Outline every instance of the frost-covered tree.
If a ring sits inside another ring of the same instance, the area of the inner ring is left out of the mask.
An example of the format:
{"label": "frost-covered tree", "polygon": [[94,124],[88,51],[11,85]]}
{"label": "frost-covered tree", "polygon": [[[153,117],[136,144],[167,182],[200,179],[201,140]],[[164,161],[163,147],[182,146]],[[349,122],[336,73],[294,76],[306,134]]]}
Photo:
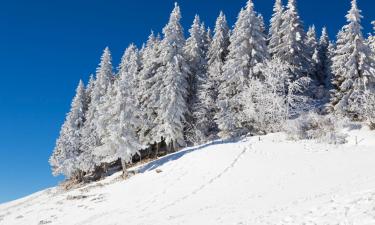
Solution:
{"label": "frost-covered tree", "polygon": [[162,60],[160,57],[161,48],[160,47],[160,36],[155,36],[153,32],[152,32],[148,39],[146,44],[141,58],[142,64],[142,68],[139,75],[140,79],[140,85],[139,89],[140,95],[140,116],[143,124],[139,132],[139,136],[142,144],[144,145],[148,145],[161,142],[161,138],[157,132],[157,120],[159,106],[158,103],[161,90],[163,86],[163,81],[162,77],[156,75],[157,71],[162,65]]}
{"label": "frost-covered tree", "polygon": [[372,22],[374,32],[369,37],[369,41],[368,41],[372,51],[375,52],[375,21]]}
{"label": "frost-covered tree", "polygon": [[296,0],[289,0],[287,7],[283,14],[282,19],[282,24],[279,32],[281,32],[282,42],[274,53],[274,56],[279,58],[288,63],[292,66],[292,71],[294,75],[294,80],[304,76],[308,76],[310,74],[311,64],[310,52],[308,47],[305,42],[306,36],[304,31],[302,22],[297,11]]}
{"label": "frost-covered tree", "polygon": [[127,176],[126,163],[129,163],[134,155],[137,154],[142,147],[136,134],[136,131],[140,125],[139,118],[139,110],[137,102],[137,94],[136,92],[137,78],[140,66],[139,61],[139,51],[132,43],[126,50],[119,66],[119,77],[114,84],[113,88],[109,88],[106,101],[103,105],[103,110],[100,116],[99,123],[102,145],[98,146],[94,151],[94,154],[100,159],[100,163],[110,163],[120,159],[124,175]]}
{"label": "frost-covered tree", "polygon": [[324,85],[325,89],[330,89],[331,87],[331,69],[330,71],[331,66],[330,51],[329,52],[330,45],[330,41],[328,36],[328,32],[325,26],[322,30],[322,32],[321,37],[320,37],[317,49],[318,51],[318,62],[316,66],[317,75],[317,79],[320,85]]}
{"label": "frost-covered tree", "polygon": [[79,160],[80,164],[80,168],[84,171],[89,172],[93,171],[97,162],[95,157],[92,152],[97,147],[101,145],[101,141],[99,137],[98,127],[99,113],[98,108],[106,98],[104,98],[108,91],[108,88],[112,82],[113,78],[112,60],[110,51],[108,47],[104,50],[98,69],[97,67],[96,77],[90,97],[91,100],[89,106],[88,110],[86,114],[86,120],[83,128],[82,129],[82,153]]}
{"label": "frost-covered tree", "polygon": [[283,21],[284,6],[282,5],[282,1],[280,0],[276,0],[273,9],[273,14],[270,21],[269,37],[268,44],[269,52],[271,56],[277,55],[280,50],[280,46],[282,42],[282,38],[281,28]]}
{"label": "frost-covered tree", "polygon": [[303,78],[293,81],[290,65],[277,58],[273,58],[272,60],[266,60],[263,64],[259,64],[257,69],[262,72],[262,79],[252,78],[248,88],[241,94],[242,102],[244,102],[244,111],[247,121],[251,122],[252,129],[251,132],[259,134],[281,131],[286,121],[291,117],[299,114],[306,106],[307,97],[301,94],[308,79]]}
{"label": "frost-covered tree", "polygon": [[306,45],[310,48],[311,52],[311,57],[313,54],[315,49],[317,48],[318,44],[316,32],[315,25],[311,25],[313,26],[310,26],[306,35]]}
{"label": "frost-covered tree", "polygon": [[95,79],[93,74],[90,74],[88,83],[86,87],[86,93],[87,107],[88,107],[91,101],[91,98],[92,92],[94,88],[95,83]]}
{"label": "frost-covered tree", "polygon": [[187,40],[184,48],[185,58],[189,67],[189,86],[188,105],[190,114],[187,117],[186,138],[191,143],[203,143],[208,135],[207,124],[202,122],[201,119],[205,112],[205,107],[204,103],[206,97],[204,91],[204,86],[207,80],[206,76],[207,66],[206,54],[207,44],[207,35],[205,27],[200,21],[200,17],[196,15],[190,30],[189,29],[190,36]]}
{"label": "frost-covered tree", "polygon": [[346,16],[348,24],[344,26],[337,36],[337,46],[333,60],[332,71],[334,75],[334,84],[336,88],[331,99],[331,106],[336,113],[356,118],[361,117],[360,115],[365,103],[363,101],[363,96],[367,90],[374,90],[375,73],[373,53],[368,45],[366,45],[362,32],[362,28],[360,23],[362,18],[361,12],[358,8],[356,0],[352,0],[351,8]]}
{"label": "frost-covered tree", "polygon": [[74,178],[72,177],[80,178],[81,172],[78,166],[78,158],[81,153],[81,130],[85,121],[86,101],[86,97],[85,86],[81,80],[76,90],[76,94],[72,102],[70,112],[69,112],[60,132],[60,135],[56,143],[56,146],[51,157],[49,161],[54,175],[58,175],[62,174],[68,178]]}
{"label": "frost-covered tree", "polygon": [[228,26],[226,18],[223,12],[220,12],[220,14],[216,21],[213,39],[209,48],[207,55],[208,66],[207,67],[207,79],[204,85],[204,91],[202,91],[204,101],[203,108],[204,112],[200,119],[201,122],[206,126],[208,138],[211,139],[215,138],[216,134],[218,133],[218,129],[217,124],[215,120],[216,115],[219,111],[219,108],[217,106],[217,100],[219,92],[219,87],[223,80],[223,68],[228,52],[230,30]]}
{"label": "frost-covered tree", "polygon": [[185,44],[183,29],[180,23],[181,15],[180,8],[176,2],[175,7],[170,16],[169,22],[163,29],[164,37],[160,44],[160,56],[162,65],[158,69],[156,76],[155,74],[156,79],[163,82],[156,104],[158,108],[156,122],[157,126],[155,132],[156,138],[159,139],[163,138],[170,149],[172,149],[183,146],[186,144],[184,137],[185,117],[188,112],[187,98],[188,94],[188,75],[189,69],[184,56],[183,48]]}
{"label": "frost-covered tree", "polygon": [[[310,73],[310,77],[316,81],[317,81],[317,66],[320,62],[319,63],[320,60],[318,50],[318,44],[316,32],[315,25],[311,25],[313,26],[310,26],[306,35],[306,45],[308,48],[309,54],[310,60],[311,58]],[[319,85],[318,82],[315,84]]]}
{"label": "frost-covered tree", "polygon": [[208,27],[205,33],[205,47],[206,55],[213,39],[212,32],[210,27]]}
{"label": "frost-covered tree", "polygon": [[266,37],[262,30],[262,23],[254,10],[254,6],[252,0],[249,0],[245,9],[242,9],[239,15],[232,34],[230,38],[229,53],[227,60],[223,68],[223,81],[220,86],[219,91],[219,99],[218,103],[220,110],[218,114],[218,123],[220,131],[220,136],[224,138],[240,135],[248,132],[249,126],[243,114],[243,105],[239,98],[240,93],[244,91],[248,87],[250,78],[256,77],[260,74],[253,68],[258,64],[269,58],[269,56],[266,44]]}

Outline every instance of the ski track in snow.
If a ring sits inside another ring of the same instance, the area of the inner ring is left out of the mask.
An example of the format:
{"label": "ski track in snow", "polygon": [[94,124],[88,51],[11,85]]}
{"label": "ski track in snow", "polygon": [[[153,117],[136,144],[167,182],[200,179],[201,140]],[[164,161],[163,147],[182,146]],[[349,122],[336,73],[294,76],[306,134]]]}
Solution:
{"label": "ski track in snow", "polygon": [[[0,225],[90,225],[94,224],[109,225],[133,224],[140,225],[176,225],[181,224],[232,225],[375,225],[375,134],[363,129],[349,132],[348,144],[339,146],[315,143],[314,141],[302,141],[294,142],[286,140],[283,134],[271,134],[266,136],[247,138],[242,141],[231,143],[217,142],[185,150],[136,168],[140,173],[125,181],[119,180],[119,172],[101,181],[73,190],[65,192],[57,188],[49,189],[16,201],[0,205]],[[358,136],[361,141],[358,145],[352,144]],[[163,173],[156,173],[157,167]]]}

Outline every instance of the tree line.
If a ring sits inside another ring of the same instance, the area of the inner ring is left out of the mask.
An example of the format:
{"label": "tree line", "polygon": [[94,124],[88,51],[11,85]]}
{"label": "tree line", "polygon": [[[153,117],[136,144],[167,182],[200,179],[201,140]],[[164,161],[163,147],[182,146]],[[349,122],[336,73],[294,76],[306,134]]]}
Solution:
{"label": "tree line", "polygon": [[336,42],[329,40],[327,29],[323,28],[319,39],[314,26],[305,31],[297,9],[296,0],[289,0],[285,7],[281,0],[276,0],[268,31],[261,14],[255,11],[253,1],[249,0],[239,13],[233,29],[229,28],[223,11],[218,17],[213,32],[196,16],[189,31],[189,37],[185,39],[181,19],[180,7],[176,4],[161,35],[152,33],[145,44],[139,50],[133,43],[127,48],[117,69],[113,69],[110,49],[105,49],[95,75],[91,75],[87,85],[80,81],[69,112],[63,125],[50,161],[54,175],[63,175],[67,178],[81,180],[88,176],[102,177],[110,165],[117,163],[126,174],[126,166],[139,156],[157,157],[162,148],[168,153],[189,145],[199,144],[219,138],[226,139],[248,134],[261,134],[280,131],[285,121],[297,117],[303,112],[314,110],[322,114],[337,114],[356,120],[375,122],[375,36],[364,37],[361,25],[362,16],[355,0],[351,1],[351,8],[346,16],[347,24],[339,31]]}

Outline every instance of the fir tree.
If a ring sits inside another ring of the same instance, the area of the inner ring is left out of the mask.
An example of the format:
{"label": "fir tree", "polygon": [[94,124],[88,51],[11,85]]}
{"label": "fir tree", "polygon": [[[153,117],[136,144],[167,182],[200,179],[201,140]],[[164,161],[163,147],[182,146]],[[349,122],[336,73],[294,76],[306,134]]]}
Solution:
{"label": "fir tree", "polygon": [[329,47],[330,49],[330,42],[327,31],[326,27],[322,28],[322,33],[319,41],[318,48],[318,55],[319,59],[316,69],[317,67],[317,76],[318,82],[322,85],[324,85],[325,89],[330,89],[331,87],[331,69],[330,71],[331,65],[331,61]]}
{"label": "fir tree", "polygon": [[280,46],[282,42],[282,38],[281,27],[283,22],[283,18],[284,8],[281,0],[276,0],[275,3],[273,10],[273,14],[272,17],[270,21],[269,40],[268,46],[269,50],[271,56],[277,55],[280,50]]}
{"label": "fir tree", "polygon": [[113,78],[112,65],[112,61],[111,54],[108,47],[104,50],[98,69],[97,67],[96,77],[90,97],[91,101],[86,115],[86,120],[82,132],[82,150],[83,152],[80,157],[80,168],[84,171],[93,171],[97,163],[97,160],[92,153],[95,148],[101,145],[98,129],[99,111],[98,112],[99,107],[105,99],[104,96],[107,94],[108,88],[112,82]]}
{"label": "fir tree", "polygon": [[254,10],[253,2],[249,0],[245,9],[242,9],[239,15],[230,39],[229,54],[223,69],[224,82],[220,84],[219,102],[218,102],[220,110],[218,117],[218,123],[220,131],[220,136],[224,138],[231,137],[246,133],[248,132],[249,126],[243,114],[243,106],[238,97],[240,93],[244,91],[248,86],[249,79],[259,75],[259,71],[254,70],[254,67],[258,64],[269,58],[268,51],[266,45],[266,37],[262,30],[262,23]]}
{"label": "fir tree", "polygon": [[185,117],[188,112],[187,98],[188,94],[188,74],[189,70],[184,55],[183,48],[185,44],[183,29],[180,23],[181,15],[180,8],[176,2],[175,7],[170,16],[168,24],[164,27],[163,31],[164,37],[160,44],[160,50],[161,64],[155,76],[157,80],[163,82],[161,87],[160,94],[156,104],[158,108],[156,122],[157,126],[155,132],[157,140],[163,138],[169,147],[169,149],[173,149],[177,147],[185,146],[186,143],[184,137]]}
{"label": "fir tree", "polygon": [[309,54],[310,60],[311,58],[310,73],[310,77],[315,81],[317,81],[317,67],[319,63],[320,65],[320,60],[318,50],[318,44],[316,32],[315,25],[313,25],[309,27],[306,37],[306,45],[308,48]]}
{"label": "fir tree", "polygon": [[187,40],[184,49],[185,55],[189,68],[189,88],[188,105],[190,114],[187,118],[186,137],[190,143],[200,143],[204,142],[207,135],[207,124],[202,123],[201,119],[205,112],[204,107],[204,101],[205,97],[203,87],[206,82],[206,72],[207,68],[206,53],[207,44],[206,39],[207,36],[205,26],[201,24],[199,16],[196,15],[194,21],[190,30],[189,29],[190,36]]}
{"label": "fir tree", "polygon": [[[369,37],[369,41],[368,41],[372,51],[375,52],[375,33],[374,31],[373,34],[372,33]],[[373,21],[372,24],[373,26],[373,30],[375,31],[375,21]]]}
{"label": "fir tree", "polygon": [[366,44],[362,32],[362,28],[360,23],[362,18],[361,14],[361,10],[358,9],[356,0],[352,0],[351,8],[346,16],[348,24],[344,26],[337,36],[337,46],[333,60],[332,71],[334,75],[334,84],[336,88],[331,99],[331,106],[336,113],[346,115],[355,118],[360,118],[363,110],[365,91],[374,91],[374,77],[375,75],[374,62],[371,49]]}
{"label": "fir tree", "polygon": [[94,154],[99,157],[101,163],[110,163],[120,159],[124,175],[126,176],[127,172],[126,168],[126,164],[130,162],[133,155],[138,154],[142,147],[136,134],[136,131],[140,125],[139,118],[139,110],[137,102],[137,78],[140,66],[138,50],[132,43],[126,50],[119,66],[119,76],[112,88],[108,88],[106,101],[103,105],[103,114],[100,115],[101,135],[102,145],[96,148]]}
{"label": "fir tree", "polygon": [[204,86],[204,90],[203,93],[205,93],[204,104],[204,108],[205,112],[201,119],[206,124],[209,138],[211,135],[214,139],[218,131],[217,122],[216,124],[215,118],[220,109],[217,106],[217,99],[219,92],[219,85],[224,81],[223,74],[223,67],[228,53],[230,30],[227,23],[226,17],[222,11],[216,21],[213,40],[212,41],[207,54],[208,65],[207,74],[207,81]]}
{"label": "fir tree", "polygon": [[281,43],[277,49],[277,51],[274,51],[274,56],[279,58],[284,61],[288,63],[292,66],[292,71],[294,75],[294,80],[304,76],[308,76],[310,74],[311,64],[309,49],[305,43],[306,35],[304,31],[302,22],[297,11],[296,0],[289,0],[287,7],[283,14],[282,19],[282,24],[280,30],[282,39]]}
{"label": "fir tree", "polygon": [[76,94],[72,102],[70,112],[69,112],[60,132],[60,135],[56,143],[56,146],[51,157],[49,161],[54,175],[58,175],[62,174],[69,178],[80,175],[80,171],[78,167],[78,158],[81,153],[81,133],[83,125],[85,121],[86,100],[86,96],[85,87],[81,80],[76,90]]}
{"label": "fir tree", "polygon": [[143,145],[148,145],[161,142],[161,137],[157,134],[157,115],[159,107],[158,104],[160,93],[163,86],[163,81],[160,76],[156,76],[156,74],[159,69],[162,65],[162,61],[160,57],[161,50],[160,45],[160,36],[155,36],[153,32],[152,32],[148,39],[143,52],[141,60],[143,65],[140,74],[140,89],[139,87],[140,95],[140,107],[141,117],[143,124],[139,133],[140,140]]}

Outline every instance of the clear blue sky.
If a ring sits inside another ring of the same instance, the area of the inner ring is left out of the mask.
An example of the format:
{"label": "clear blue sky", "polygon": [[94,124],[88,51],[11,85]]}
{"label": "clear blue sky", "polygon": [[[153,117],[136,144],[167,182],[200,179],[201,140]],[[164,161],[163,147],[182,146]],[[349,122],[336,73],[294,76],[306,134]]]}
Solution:
{"label": "clear blue sky", "polygon": [[[94,72],[103,49],[106,45],[111,48],[116,65],[128,44],[133,42],[140,46],[147,38],[152,29],[158,33],[167,22],[174,0],[68,0],[62,1],[40,0],[2,0],[0,10],[0,161],[0,202],[9,201],[57,184],[61,178],[53,178],[48,164],[48,159],[54,146],[61,125],[68,110],[78,81],[81,77],[86,81],[90,73]],[[323,25],[327,25],[331,37],[333,37],[345,22],[345,15],[350,5],[350,0],[299,0],[299,10],[305,25],[315,24],[319,30]],[[220,9],[223,9],[232,25],[241,7],[245,5],[246,0],[179,0],[184,17],[182,21],[186,32],[197,12],[207,24],[212,27]],[[366,33],[371,31],[370,21],[375,19],[375,4],[373,0],[358,0],[365,17],[363,24]],[[274,0],[254,0],[257,11],[262,13],[268,22]]]}

